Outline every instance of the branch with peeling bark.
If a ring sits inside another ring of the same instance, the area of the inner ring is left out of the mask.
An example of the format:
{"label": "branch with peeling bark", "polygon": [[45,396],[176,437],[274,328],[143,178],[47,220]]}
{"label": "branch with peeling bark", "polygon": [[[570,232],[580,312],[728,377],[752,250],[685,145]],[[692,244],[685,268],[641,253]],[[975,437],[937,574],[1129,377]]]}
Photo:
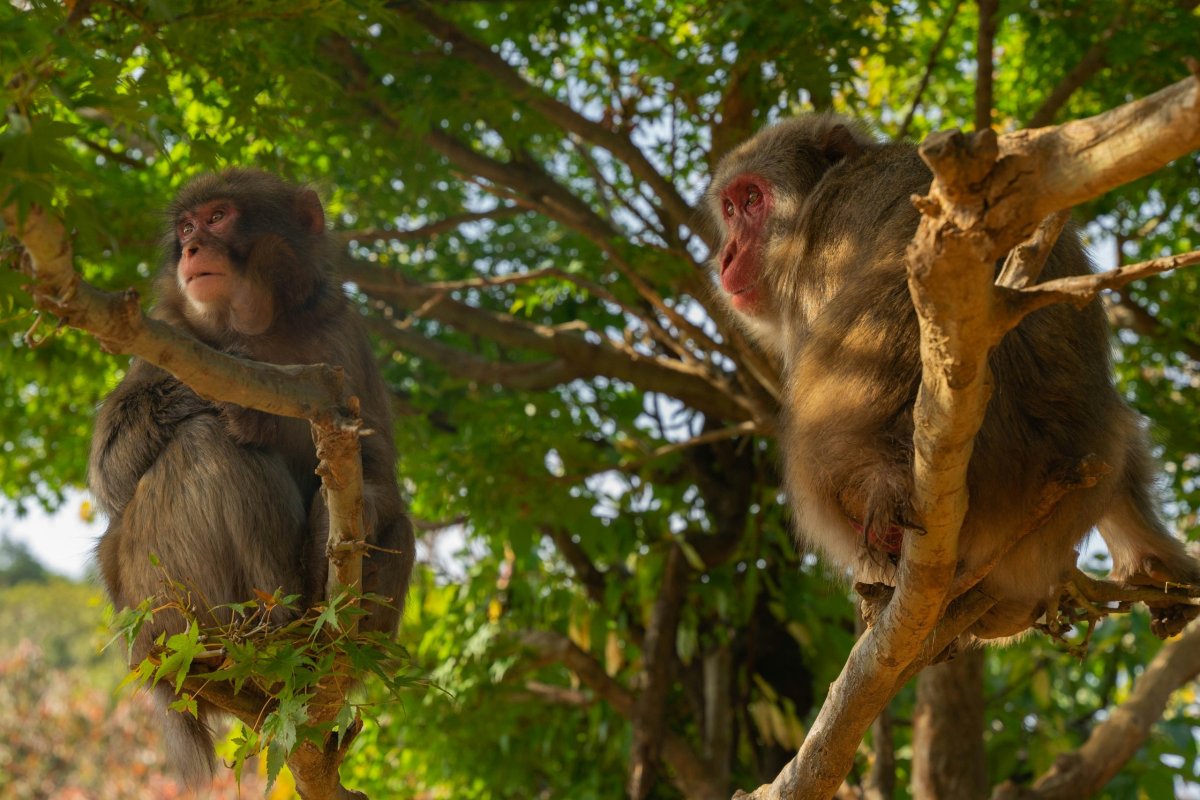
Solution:
{"label": "branch with peeling bark", "polygon": [[[63,323],[94,334],[108,352],[132,354],[170,371],[206,399],[227,402],[275,414],[311,420],[330,517],[330,597],[346,587],[360,588],[363,532],[362,467],[358,440],[361,426],[357,398],[346,395],[341,367],[325,365],[280,366],[253,362],[216,351],[172,327],[143,315],[136,292],[107,293],[86,283],[74,269],[71,244],[62,223],[38,207],[22,210],[11,204],[0,210],[6,228],[24,247],[19,267],[32,282],[27,288],[39,310],[53,315]],[[288,762],[306,800],[346,800],[363,796],[342,787],[337,772],[353,736],[348,734],[321,747],[305,742],[294,751]],[[251,691],[235,692],[231,684],[192,678],[185,685],[251,726],[259,726],[272,701]],[[329,722],[341,707],[351,686],[343,679],[333,678],[322,685],[309,704],[313,723]]]}
{"label": "branch with peeling bark", "polygon": [[[951,641],[987,608],[988,600],[972,588],[947,608],[948,590],[954,585],[957,537],[966,509],[966,470],[989,396],[988,354],[1010,328],[1039,301],[1023,300],[1015,310],[1012,296],[1037,297],[1039,287],[1012,288],[995,286],[995,261],[1028,237],[1045,217],[1155,170],[1200,145],[1200,80],[1192,78],[1112,111],[1053,129],[1018,132],[998,139],[990,129],[969,137],[956,132],[931,136],[919,150],[935,174],[928,196],[913,199],[924,216],[908,252],[909,284],[921,327],[922,378],[914,412],[914,507],[926,530],[926,535],[905,538],[896,589],[876,604],[876,622],[856,645],[798,753],[772,784],[754,791],[751,798],[832,798],[851,767],[856,749],[868,726],[906,679]],[[1084,286],[1056,281],[1041,292],[1075,300],[1142,270],[1136,269],[1112,277],[1098,276]],[[1033,275],[1033,252],[1026,267],[1015,266],[1009,275]],[[1052,224],[1042,237],[1053,240]]]}

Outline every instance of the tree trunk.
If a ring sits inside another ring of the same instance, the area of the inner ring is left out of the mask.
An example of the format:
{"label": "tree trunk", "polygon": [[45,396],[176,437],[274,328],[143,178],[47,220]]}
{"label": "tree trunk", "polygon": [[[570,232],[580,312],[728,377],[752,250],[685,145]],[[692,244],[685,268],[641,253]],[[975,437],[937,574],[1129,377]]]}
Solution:
{"label": "tree trunk", "polygon": [[986,797],[988,783],[983,739],[984,711],[983,682],[984,650],[976,649],[961,654],[953,660],[928,667],[918,676],[917,699],[913,723],[912,793],[915,800],[969,800]]}

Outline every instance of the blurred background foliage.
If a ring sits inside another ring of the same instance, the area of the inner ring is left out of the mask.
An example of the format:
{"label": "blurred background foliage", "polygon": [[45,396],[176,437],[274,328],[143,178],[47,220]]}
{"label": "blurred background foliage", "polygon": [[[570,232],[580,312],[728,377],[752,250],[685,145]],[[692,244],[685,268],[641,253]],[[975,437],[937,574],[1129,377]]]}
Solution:
{"label": "blurred background foliage", "polygon": [[[642,644],[657,610],[677,608],[664,729],[683,740],[722,786],[749,788],[771,778],[794,750],[855,639],[849,591],[793,546],[778,487],[768,394],[708,296],[706,234],[694,209],[716,156],[765,123],[799,111],[832,109],[871,120],[881,134],[919,140],[935,129],[973,126],[977,5],[963,2],[576,2],[125,2],[13,0],[0,6],[0,191],[53,208],[69,224],[78,269],[102,288],[149,290],[166,201],[191,176],[233,164],[254,165],[314,184],[355,259],[349,287],[370,318],[398,411],[399,474],[423,533],[422,562],[401,634],[419,668],[441,688],[383,707],[347,767],[347,783],[383,798],[621,797],[633,728],[618,699],[652,681]],[[1179,80],[1200,36],[1195,1],[1000,2],[993,125],[1001,132],[1091,115]],[[59,743],[71,749],[43,755],[41,779],[12,797],[135,797],[135,782],[110,795],[84,765],[128,756],[88,754],[119,741],[44,709],[37,699],[92,692],[85,708],[103,720],[119,667],[94,655],[100,609],[96,588],[49,576],[7,539],[0,560],[0,793],[27,747]],[[93,409],[127,366],[87,336],[36,318],[14,270],[0,272],[0,493],[17,509],[80,502]],[[1139,616],[1104,622],[1082,660],[1040,635],[988,655],[988,753],[992,781],[1030,779],[1079,743],[1123,696],[1157,645]],[[1200,288],[1194,271],[1134,286],[1111,302],[1122,387],[1153,423],[1180,532],[1192,536],[1200,503],[1197,382],[1200,378]],[[1199,194],[1195,155],[1076,210],[1098,263],[1130,262],[1196,247]],[[1166,721],[1104,796],[1168,797],[1196,775],[1195,686],[1181,692]],[[900,787],[906,786],[911,688],[893,703]],[[531,645],[530,632],[548,634],[599,670],[592,676]],[[653,796],[682,796],[670,762]],[[434,289],[397,291],[393,276]],[[678,550],[687,564],[664,579]],[[462,304],[453,317],[433,296]]]}

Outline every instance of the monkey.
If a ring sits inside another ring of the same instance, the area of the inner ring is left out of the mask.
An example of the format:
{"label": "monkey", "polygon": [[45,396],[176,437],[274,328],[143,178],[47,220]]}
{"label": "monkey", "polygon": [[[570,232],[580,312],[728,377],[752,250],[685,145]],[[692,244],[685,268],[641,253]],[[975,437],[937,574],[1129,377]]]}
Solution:
{"label": "monkey", "polygon": [[[785,488],[798,536],[857,582],[894,584],[903,539],[923,532],[912,505],[913,409],[921,377],[918,321],[907,283],[905,252],[920,222],[910,198],[927,193],[933,177],[912,143],[881,143],[852,121],[832,114],[810,114],[786,120],[759,132],[719,161],[704,202],[719,242],[710,261],[718,297],[754,341],[781,360],[783,374],[779,440]],[[1032,313],[993,350],[988,359],[994,387],[967,469],[968,508],[959,535],[959,570],[972,571],[1002,555],[978,588],[997,603],[969,629],[975,640],[1007,640],[1027,630],[1049,607],[1076,560],[1079,544],[1096,525],[1112,555],[1111,578],[1130,584],[1197,583],[1200,569],[1156,512],[1156,467],[1141,418],[1126,404],[1113,384],[1108,326],[1098,300],[1080,310],[1061,304]],[[1047,485],[1090,455],[1111,469],[1094,487],[1068,492],[1034,530],[1028,531]],[[1093,268],[1074,229],[1068,226],[1052,250],[1042,274],[1048,279],[1090,273]]]}
{"label": "monkey", "polygon": [[[182,583],[195,595],[202,622],[228,621],[229,610],[208,612],[211,607],[254,599],[254,590],[299,595],[309,604],[324,598],[328,513],[315,470],[318,463],[308,422],[204,399],[165,369],[135,358],[123,379],[101,405],[96,420],[88,468],[90,490],[110,522],[97,547],[100,576],[116,609],[135,606],[147,598],[163,599],[163,577]],[[366,603],[359,629],[390,634],[397,628],[413,564],[414,538],[397,482],[389,396],[359,317],[335,278],[340,248],[326,229],[323,207],[314,191],[260,171],[235,168],[193,179],[170,205],[151,315],[216,349],[240,357],[276,364],[324,363],[343,367],[349,391],[358,397],[364,426],[374,433],[361,438],[366,539],[371,546],[363,558],[363,590],[390,599],[387,603]],[[163,710],[164,737],[171,764],[190,786],[211,780],[215,765],[209,719],[216,709],[200,699],[198,718],[165,708],[176,698],[172,688],[161,682],[153,691]],[[130,652],[133,665],[145,658],[157,636],[183,630],[183,616],[169,609],[161,611],[137,635]],[[296,615],[278,606],[271,619],[279,624]]]}

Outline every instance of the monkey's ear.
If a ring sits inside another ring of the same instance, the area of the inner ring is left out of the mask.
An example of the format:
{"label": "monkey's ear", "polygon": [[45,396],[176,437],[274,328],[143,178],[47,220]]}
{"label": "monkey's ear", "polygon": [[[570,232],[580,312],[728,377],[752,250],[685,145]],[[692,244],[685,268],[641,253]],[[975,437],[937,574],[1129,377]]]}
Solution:
{"label": "monkey's ear", "polygon": [[304,189],[297,195],[296,206],[297,218],[303,228],[313,234],[319,234],[325,232],[325,219],[322,206],[316,192],[310,189]]}
{"label": "monkey's ear", "polygon": [[821,150],[831,165],[845,159],[852,160],[862,153],[862,145],[845,125],[837,124],[825,133]]}

